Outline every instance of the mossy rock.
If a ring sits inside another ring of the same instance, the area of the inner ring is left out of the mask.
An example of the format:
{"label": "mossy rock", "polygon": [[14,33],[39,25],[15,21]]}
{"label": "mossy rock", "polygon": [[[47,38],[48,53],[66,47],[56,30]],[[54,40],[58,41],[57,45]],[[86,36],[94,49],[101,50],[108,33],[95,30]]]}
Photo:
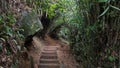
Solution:
{"label": "mossy rock", "polygon": [[21,21],[20,22],[20,27],[25,30],[21,33],[26,37],[30,35],[32,35],[38,31],[42,29],[43,29],[43,27],[40,20],[39,21],[39,17],[38,17],[36,12],[34,11],[30,11],[32,12],[23,12]]}

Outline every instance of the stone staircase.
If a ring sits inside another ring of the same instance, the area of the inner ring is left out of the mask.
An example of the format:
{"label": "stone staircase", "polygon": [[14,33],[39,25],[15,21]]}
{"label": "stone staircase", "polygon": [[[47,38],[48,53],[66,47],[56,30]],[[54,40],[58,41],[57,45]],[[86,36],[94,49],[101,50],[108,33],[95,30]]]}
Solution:
{"label": "stone staircase", "polygon": [[38,68],[60,68],[60,66],[57,55],[57,47],[55,46],[45,46],[42,52],[42,54],[40,58],[40,63]]}

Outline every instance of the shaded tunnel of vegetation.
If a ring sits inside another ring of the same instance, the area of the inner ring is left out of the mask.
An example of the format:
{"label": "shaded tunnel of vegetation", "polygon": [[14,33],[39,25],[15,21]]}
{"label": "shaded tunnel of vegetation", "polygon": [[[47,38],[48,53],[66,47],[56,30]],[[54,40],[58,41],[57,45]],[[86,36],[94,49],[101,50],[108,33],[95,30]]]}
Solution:
{"label": "shaded tunnel of vegetation", "polygon": [[78,63],[84,68],[120,68],[120,1],[118,0],[0,0],[0,67],[7,68],[19,68],[19,62],[21,58],[25,58],[26,57],[21,54],[25,51],[25,47],[28,48],[31,43],[33,39],[31,39],[35,36],[39,37],[40,39],[44,39],[44,38],[46,34],[57,40],[62,38],[68,41],[72,51]]}

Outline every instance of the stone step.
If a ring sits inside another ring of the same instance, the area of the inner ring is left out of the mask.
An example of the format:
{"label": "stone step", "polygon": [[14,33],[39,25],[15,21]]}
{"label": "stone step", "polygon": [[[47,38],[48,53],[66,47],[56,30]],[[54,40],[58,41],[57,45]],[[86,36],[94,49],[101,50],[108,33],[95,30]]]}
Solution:
{"label": "stone step", "polygon": [[55,53],[47,54],[43,53],[40,55],[47,56],[57,56],[57,54]]}
{"label": "stone step", "polygon": [[57,54],[57,52],[55,51],[42,51],[42,54]]}
{"label": "stone step", "polygon": [[42,55],[49,56],[57,56],[57,54],[55,53],[48,54],[44,53],[40,54]]}
{"label": "stone step", "polygon": [[60,66],[57,55],[57,47],[51,46],[45,46],[41,54],[40,60],[40,64],[39,64],[38,68],[60,68]]}
{"label": "stone step", "polygon": [[58,49],[42,49],[45,51],[56,51]]}
{"label": "stone step", "polygon": [[59,64],[59,61],[56,59],[40,59],[40,63],[54,63]]}
{"label": "stone step", "polygon": [[44,55],[43,55],[39,58],[44,59],[57,59],[58,58],[56,54],[56,56],[48,55],[50,56]]}
{"label": "stone step", "polygon": [[58,46],[44,46],[44,48],[58,48]]}
{"label": "stone step", "polygon": [[56,52],[57,48],[44,48],[44,50],[55,50]]}
{"label": "stone step", "polygon": [[60,68],[59,64],[55,64],[51,63],[52,64],[40,64],[38,68]]}

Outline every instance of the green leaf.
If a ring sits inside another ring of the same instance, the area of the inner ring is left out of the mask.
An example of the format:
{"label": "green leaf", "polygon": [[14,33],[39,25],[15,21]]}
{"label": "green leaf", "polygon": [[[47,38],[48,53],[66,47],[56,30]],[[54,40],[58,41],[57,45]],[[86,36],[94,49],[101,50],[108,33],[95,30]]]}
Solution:
{"label": "green leaf", "polygon": [[4,43],[5,41],[5,39],[4,38],[0,38],[0,41],[1,39]]}
{"label": "green leaf", "polygon": [[115,57],[111,56],[108,57],[109,61],[111,61],[111,62],[115,61]]}
{"label": "green leaf", "polygon": [[2,47],[3,49],[2,43],[0,43],[0,50],[2,50]]}
{"label": "green leaf", "polygon": [[18,44],[16,40],[11,40],[16,44]]}
{"label": "green leaf", "polygon": [[99,2],[107,2],[109,0],[99,0]]}
{"label": "green leaf", "polygon": [[119,8],[115,6],[110,5],[110,7],[114,8],[115,9],[120,11],[120,8]]}
{"label": "green leaf", "polygon": [[1,15],[0,18],[0,23],[3,23],[3,19]]}
{"label": "green leaf", "polygon": [[106,13],[109,9],[111,7],[108,6],[104,11],[103,13],[98,16],[98,18],[106,14]]}

